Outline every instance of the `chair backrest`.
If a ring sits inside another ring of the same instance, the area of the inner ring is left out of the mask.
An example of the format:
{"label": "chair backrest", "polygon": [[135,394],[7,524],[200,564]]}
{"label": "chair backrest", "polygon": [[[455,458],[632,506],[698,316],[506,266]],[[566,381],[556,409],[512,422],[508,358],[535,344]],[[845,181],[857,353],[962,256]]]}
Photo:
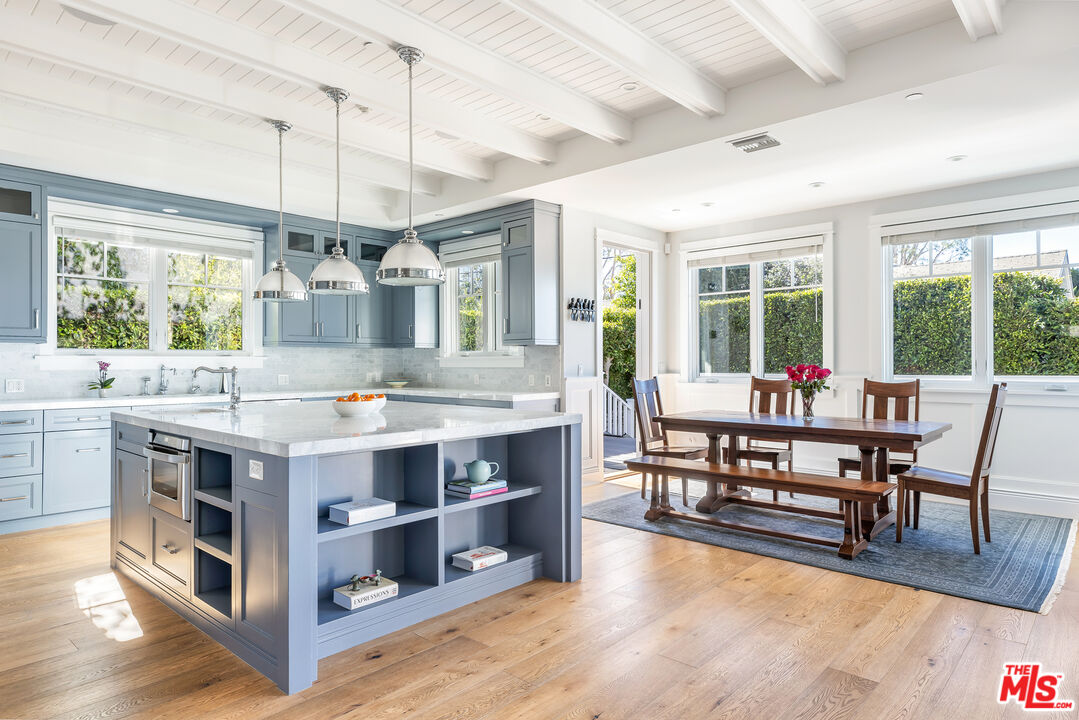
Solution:
{"label": "chair backrest", "polygon": [[988,477],[992,462],[1001,418],[1007,392],[1007,383],[997,383],[992,388],[971,479],[973,485],[983,478]]}
{"label": "chair backrest", "polygon": [[[795,394],[789,380],[772,380],[764,379],[753,376],[751,380],[749,410],[751,412],[763,414],[794,415],[795,399]],[[758,438],[749,438],[749,441],[757,443],[762,442],[783,446],[785,445],[789,450],[792,446],[792,441],[763,440]]]}
{"label": "chair backrest", "polygon": [[634,378],[634,407],[642,453],[646,454],[649,449],[667,444],[666,434],[654,419],[663,413],[657,377],[646,380],[641,380]]}
{"label": "chair backrest", "polygon": [[[920,380],[900,382],[880,382],[865,378],[863,387],[862,418],[905,420],[920,420]],[[913,397],[914,403],[913,419],[910,414],[910,401]],[[870,398],[872,398],[872,415],[868,415]],[[917,463],[917,451],[912,452],[913,462]],[[893,412],[889,414],[890,405],[892,405]]]}

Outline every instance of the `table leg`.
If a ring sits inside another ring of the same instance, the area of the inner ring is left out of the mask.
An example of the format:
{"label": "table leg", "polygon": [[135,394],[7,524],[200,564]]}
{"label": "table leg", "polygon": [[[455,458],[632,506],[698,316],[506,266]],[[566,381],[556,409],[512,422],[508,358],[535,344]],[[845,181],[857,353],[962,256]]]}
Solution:
{"label": "table leg", "polygon": [[[739,465],[739,439],[737,435],[732,434],[728,436],[728,459],[731,465]],[[725,484],[726,494],[738,492],[740,486],[733,484]]]}
{"label": "table leg", "polygon": [[660,502],[659,483],[659,477],[657,473],[650,473],[651,483],[651,497],[649,510],[644,515],[645,519],[650,521],[658,519],[663,513]]}
{"label": "table leg", "polygon": [[664,473],[661,477],[661,507],[663,510],[667,510],[671,509],[669,498],[669,476]]}
{"label": "table leg", "polygon": [[[889,496],[885,496],[877,503],[861,503],[860,515],[862,535],[867,541],[874,538],[894,521],[894,513],[891,508]],[[887,448],[859,447],[861,463],[860,476],[863,481],[870,482],[888,482],[889,452]],[[874,463],[874,452],[876,456]]]}
{"label": "table leg", "polygon": [[[698,502],[695,508],[698,512],[707,513],[712,513],[712,508],[719,496],[717,481],[711,480],[706,481],[707,488],[706,493]],[[706,461],[710,463],[719,463],[721,455],[720,450],[720,440],[721,436],[716,434],[707,434],[707,452]]]}

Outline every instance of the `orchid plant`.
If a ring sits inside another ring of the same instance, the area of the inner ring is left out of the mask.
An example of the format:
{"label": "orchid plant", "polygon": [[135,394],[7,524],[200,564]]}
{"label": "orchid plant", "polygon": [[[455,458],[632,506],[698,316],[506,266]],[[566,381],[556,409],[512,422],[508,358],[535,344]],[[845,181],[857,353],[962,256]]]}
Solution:
{"label": "orchid plant", "polygon": [[88,389],[93,390],[106,390],[112,387],[115,378],[109,377],[107,374],[110,363],[102,361],[98,361],[98,380],[88,383]]}

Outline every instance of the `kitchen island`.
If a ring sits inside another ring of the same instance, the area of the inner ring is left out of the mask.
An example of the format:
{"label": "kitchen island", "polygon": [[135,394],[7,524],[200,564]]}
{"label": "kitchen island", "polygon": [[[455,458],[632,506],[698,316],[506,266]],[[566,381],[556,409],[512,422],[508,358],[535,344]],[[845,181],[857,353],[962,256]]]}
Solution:
{"label": "kitchen island", "polygon": [[[580,416],[548,412],[390,401],[378,414],[354,418],[338,418],[328,401],[289,405],[243,405],[238,411],[192,406],[113,412],[112,565],[290,693],[305,689],[316,679],[318,659],[540,577],[566,582],[581,578]],[[465,477],[464,464],[478,458],[498,463],[509,491],[471,501],[446,495],[444,483]],[[333,589],[377,570],[397,583],[398,596],[350,611],[333,603]],[[341,525],[328,520],[329,505],[373,497],[396,501],[395,515],[359,524]],[[509,554],[507,562],[472,573],[453,566],[452,554],[483,545],[499,546]]]}

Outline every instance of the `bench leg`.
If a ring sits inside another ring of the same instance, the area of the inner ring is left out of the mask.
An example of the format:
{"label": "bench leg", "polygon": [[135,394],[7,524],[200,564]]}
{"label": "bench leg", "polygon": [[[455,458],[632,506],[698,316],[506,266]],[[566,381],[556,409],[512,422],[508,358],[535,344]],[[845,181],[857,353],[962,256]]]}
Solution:
{"label": "bench leg", "polygon": [[681,478],[682,488],[682,501],[684,507],[688,507],[688,491],[689,487],[688,485],[689,479],[685,477]]}
{"label": "bench leg", "polygon": [[909,511],[910,511],[906,489],[901,479],[900,481],[897,494],[897,512],[896,535],[896,542],[901,544],[902,540],[903,528],[906,522],[899,522],[897,518],[904,517],[909,517]]}
{"label": "bench leg", "polygon": [[661,508],[666,510],[671,508],[669,497],[669,476],[665,474],[661,476]]}
{"label": "bench leg", "polygon": [[862,533],[860,525],[860,503],[849,500],[842,500],[844,519],[844,538],[838,552],[839,556],[845,559],[852,559],[864,549],[868,544]]}
{"label": "bench leg", "polygon": [[662,516],[663,512],[660,506],[659,477],[657,473],[649,473],[651,480],[651,498],[649,510],[645,514],[645,519],[650,521],[655,520]]}

